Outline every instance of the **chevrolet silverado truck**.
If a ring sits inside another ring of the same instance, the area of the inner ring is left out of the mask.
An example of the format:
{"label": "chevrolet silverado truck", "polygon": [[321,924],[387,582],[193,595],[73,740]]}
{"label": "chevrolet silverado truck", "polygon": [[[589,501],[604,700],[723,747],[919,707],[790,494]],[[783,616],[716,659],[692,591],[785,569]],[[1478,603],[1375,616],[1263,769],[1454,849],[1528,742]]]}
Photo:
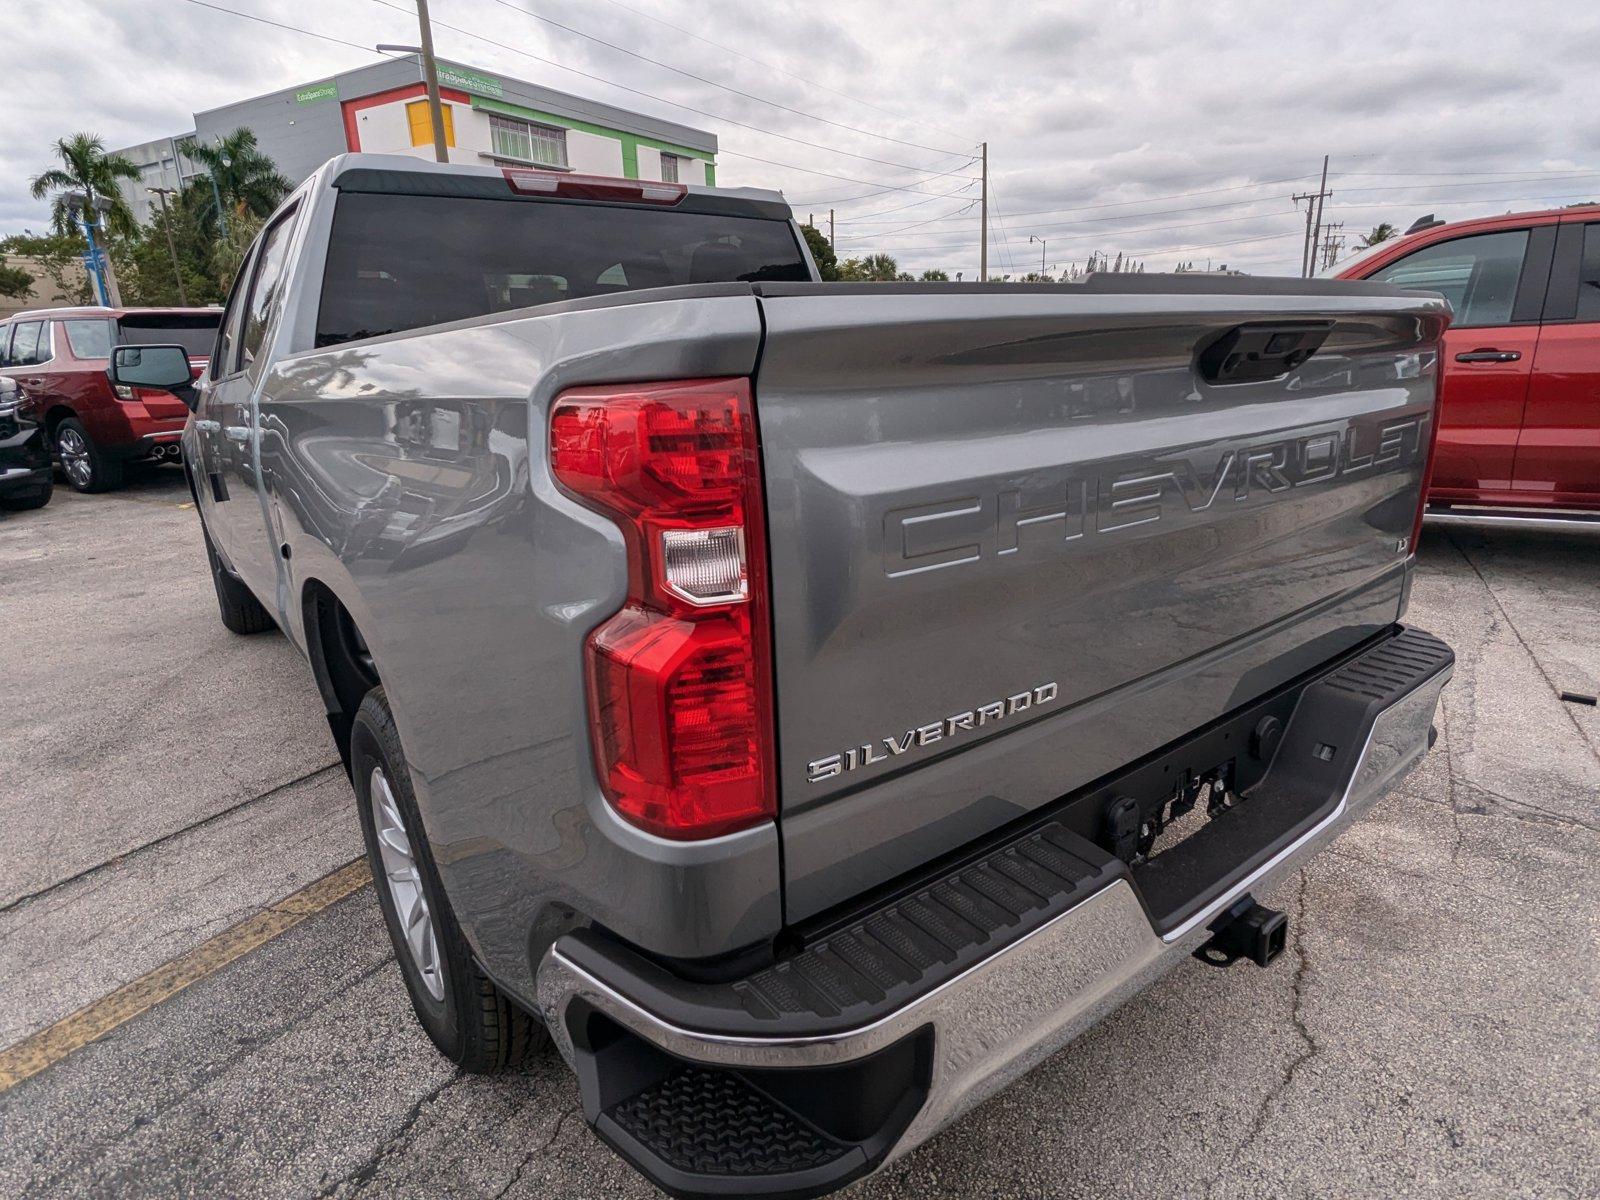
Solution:
{"label": "chevrolet silverado truck", "polygon": [[[279,627],[307,657],[353,786],[380,903],[418,1019],[442,1053],[468,1070],[506,1069],[548,1039],[576,1072],[585,1117],[601,1138],[662,1189],[679,1196],[825,1194],[907,1152],[1189,957],[1268,964],[1285,946],[1286,921],[1255,898],[1367,810],[1424,754],[1454,655],[1439,639],[1403,624],[1432,435],[1444,300],[1378,283],[1110,274],[1058,285],[820,284],[788,207],[777,194],[355,154],[329,161],[267,223],[234,288],[183,443],[223,622],[240,634]],[[112,380],[139,387],[183,384],[181,347],[116,348]]]}

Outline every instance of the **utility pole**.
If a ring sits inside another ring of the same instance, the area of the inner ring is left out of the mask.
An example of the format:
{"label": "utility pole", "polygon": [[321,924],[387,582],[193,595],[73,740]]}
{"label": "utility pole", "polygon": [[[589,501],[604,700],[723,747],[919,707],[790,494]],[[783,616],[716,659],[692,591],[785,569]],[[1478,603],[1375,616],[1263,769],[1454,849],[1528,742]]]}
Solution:
{"label": "utility pole", "polygon": [[449,162],[439,90],[437,72],[427,0],[417,0],[417,5],[421,36],[421,49],[436,159],[440,164]]}
{"label": "utility pole", "polygon": [[1296,206],[1303,200],[1308,204],[1302,259],[1302,277],[1310,277],[1316,270],[1323,200],[1331,194],[1325,186],[1329,159],[1325,156],[1322,175],[1322,182],[1317,193],[1302,193],[1293,195],[1292,200]]}
{"label": "utility pole", "polygon": [[1047,243],[1046,239],[1030,235],[1029,239],[1030,243],[1037,241],[1041,246],[1041,268],[1040,273],[1042,277],[1046,272],[1046,249]]}
{"label": "utility pole", "polygon": [[175,193],[176,189],[164,187],[148,187],[148,191],[158,195],[162,211],[163,225],[175,275],[175,279],[180,303],[184,308],[189,305],[182,277],[182,273],[171,227],[167,199],[167,195]]}
{"label": "utility pole", "polygon": [[1336,261],[1345,239],[1343,235],[1336,233],[1344,227],[1344,222],[1328,223],[1324,228],[1322,250],[1320,257],[1320,264],[1323,270],[1331,267]]}
{"label": "utility pole", "polygon": [[982,166],[981,209],[980,282],[987,282],[988,240],[988,166],[987,141],[981,144]]}
{"label": "utility pole", "polygon": [[828,217],[829,223],[829,241],[830,247],[835,247],[835,220],[834,209],[830,208]]}

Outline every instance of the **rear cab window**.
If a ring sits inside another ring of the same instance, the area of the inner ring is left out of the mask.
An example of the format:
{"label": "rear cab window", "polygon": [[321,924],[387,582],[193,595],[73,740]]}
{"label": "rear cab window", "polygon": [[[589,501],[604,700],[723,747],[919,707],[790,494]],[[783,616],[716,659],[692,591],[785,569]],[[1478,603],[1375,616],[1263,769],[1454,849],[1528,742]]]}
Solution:
{"label": "rear cab window", "polygon": [[220,312],[199,312],[195,313],[143,313],[126,315],[117,321],[116,344],[140,345],[181,344],[192,358],[206,358],[210,355],[220,319]]}
{"label": "rear cab window", "polygon": [[788,219],[673,209],[433,195],[344,192],[337,200],[317,321],[317,347],[542,304],[680,284],[811,280],[807,263]]}

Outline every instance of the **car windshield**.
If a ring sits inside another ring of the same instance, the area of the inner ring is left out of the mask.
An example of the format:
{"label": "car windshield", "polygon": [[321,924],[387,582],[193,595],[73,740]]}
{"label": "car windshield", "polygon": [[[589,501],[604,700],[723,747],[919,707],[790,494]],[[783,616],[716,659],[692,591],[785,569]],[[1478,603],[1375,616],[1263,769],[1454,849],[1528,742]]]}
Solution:
{"label": "car windshield", "polygon": [[678,284],[809,280],[809,270],[790,223],[783,219],[621,206],[503,201],[478,198],[349,192],[340,197],[335,215],[317,324],[316,345],[321,346],[553,302]]}
{"label": "car windshield", "polygon": [[192,358],[206,358],[210,355],[221,316],[220,310],[216,312],[142,314],[125,316],[118,321],[117,343],[133,345],[172,344],[182,345]]}

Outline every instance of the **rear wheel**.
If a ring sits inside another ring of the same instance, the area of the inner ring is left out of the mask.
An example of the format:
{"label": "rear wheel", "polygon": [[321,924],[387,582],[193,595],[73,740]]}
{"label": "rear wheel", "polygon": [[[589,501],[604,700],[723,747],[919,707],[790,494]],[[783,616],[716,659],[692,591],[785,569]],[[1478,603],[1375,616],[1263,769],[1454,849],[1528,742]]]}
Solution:
{"label": "rear wheel", "polygon": [[102,492],[121,486],[124,475],[124,465],[122,461],[107,456],[94,442],[80,421],[75,418],[66,418],[57,425],[54,436],[56,453],[70,486],[82,493]]}
{"label": "rear wheel", "polygon": [[36,490],[29,492],[22,492],[12,496],[0,499],[0,507],[16,510],[30,510],[40,508],[46,505],[53,495],[53,480],[47,479]]}
{"label": "rear wheel", "polygon": [[417,1018],[440,1052],[467,1071],[492,1072],[520,1065],[547,1038],[543,1026],[518,1006],[479,970],[444,893],[415,802],[403,751],[381,686],[369,692],[358,710],[351,732],[350,763],[364,837],[381,907]]}
{"label": "rear wheel", "polygon": [[264,632],[276,627],[275,620],[244,583],[233,575],[222,561],[202,523],[205,548],[218,602],[221,620],[225,627],[236,634],[249,635]]}

